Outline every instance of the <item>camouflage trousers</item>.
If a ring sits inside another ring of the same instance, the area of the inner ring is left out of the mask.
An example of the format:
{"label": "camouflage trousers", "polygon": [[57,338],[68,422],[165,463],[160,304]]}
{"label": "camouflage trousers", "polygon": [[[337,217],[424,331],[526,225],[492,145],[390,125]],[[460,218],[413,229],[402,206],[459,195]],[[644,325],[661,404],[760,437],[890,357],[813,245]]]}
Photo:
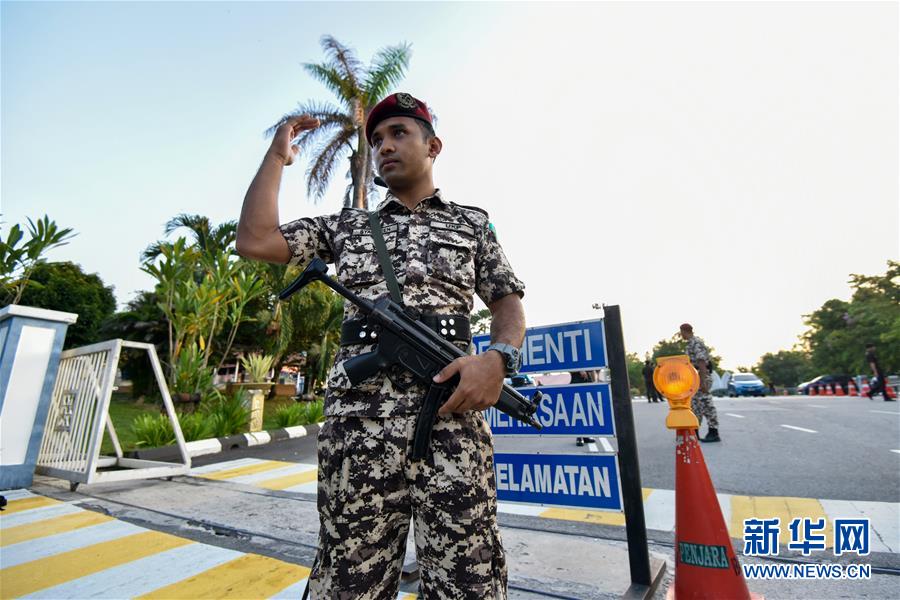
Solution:
{"label": "camouflage trousers", "polygon": [[318,440],[318,506],[320,518],[319,547],[310,579],[311,599],[394,599],[397,595],[411,517],[414,523],[414,535],[420,574],[420,593],[424,599],[506,599],[507,569],[497,521],[491,433],[480,411],[438,418],[432,433],[431,450],[423,460],[410,460],[415,414],[390,418],[330,417],[323,423]]}
{"label": "camouflage trousers", "polygon": [[718,423],[717,412],[713,402],[713,397],[708,393],[703,393],[699,392],[692,398],[691,405],[692,411],[697,417],[701,425],[704,417],[707,419],[709,428],[718,429]]}

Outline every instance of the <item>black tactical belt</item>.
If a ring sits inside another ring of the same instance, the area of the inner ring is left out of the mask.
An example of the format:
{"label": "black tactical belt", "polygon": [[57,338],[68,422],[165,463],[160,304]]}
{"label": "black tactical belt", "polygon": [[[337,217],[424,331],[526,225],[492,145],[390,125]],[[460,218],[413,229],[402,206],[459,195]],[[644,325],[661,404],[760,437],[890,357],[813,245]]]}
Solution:
{"label": "black tactical belt", "polygon": [[[423,314],[419,320],[424,324],[446,339],[451,342],[463,341],[467,343],[471,341],[471,335],[468,317],[456,315]],[[342,346],[354,344],[371,344],[377,342],[379,332],[368,325],[365,318],[345,321],[342,325],[341,342]]]}

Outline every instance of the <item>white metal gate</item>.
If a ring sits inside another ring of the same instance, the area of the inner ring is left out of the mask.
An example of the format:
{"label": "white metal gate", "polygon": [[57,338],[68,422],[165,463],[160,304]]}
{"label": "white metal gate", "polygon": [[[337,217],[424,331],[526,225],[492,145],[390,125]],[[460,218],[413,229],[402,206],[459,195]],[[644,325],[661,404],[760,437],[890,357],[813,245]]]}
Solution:
{"label": "white metal gate", "polygon": [[[36,472],[70,481],[73,489],[79,484],[181,475],[190,472],[190,460],[177,417],[155,349],[151,344],[116,339],[62,352],[49,413],[36,466]],[[113,425],[108,415],[119,359],[123,348],[145,350],[148,354],[168,416],[173,426],[182,461],[177,463],[125,458]],[[116,453],[115,457],[99,455],[105,426]]]}

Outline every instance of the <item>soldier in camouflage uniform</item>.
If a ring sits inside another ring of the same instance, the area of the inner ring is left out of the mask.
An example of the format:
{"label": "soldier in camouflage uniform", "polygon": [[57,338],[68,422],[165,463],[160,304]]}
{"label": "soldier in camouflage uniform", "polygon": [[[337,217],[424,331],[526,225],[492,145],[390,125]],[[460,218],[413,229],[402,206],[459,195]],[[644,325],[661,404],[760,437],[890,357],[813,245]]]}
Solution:
{"label": "soldier in camouflage uniform", "polygon": [[707,418],[708,426],[707,437],[700,438],[700,442],[716,442],[721,441],[718,431],[718,423],[717,414],[710,391],[712,384],[712,377],[710,367],[710,352],[702,339],[693,334],[692,326],[686,322],[680,326],[680,335],[687,343],[686,351],[692,363],[700,375],[700,388],[692,399],[692,410],[702,425],[703,418]]}
{"label": "soldier in camouflage uniform", "polygon": [[[344,360],[372,350],[377,338],[350,302],[345,304],[342,343],[327,381],[325,419],[318,437],[318,505],[320,517],[319,547],[310,578],[311,598],[393,598],[397,595],[409,524],[413,518],[422,594],[428,599],[506,598],[507,570],[497,522],[492,437],[481,411],[497,402],[508,363],[500,351],[458,358],[435,378],[440,383],[459,373],[461,383],[440,410],[425,459],[410,459],[415,419],[426,390],[401,373],[379,374],[352,386],[343,368]],[[365,129],[381,179],[390,190],[376,209],[404,304],[460,348],[469,347],[468,319],[476,292],[492,311],[491,340],[521,347],[525,326],[521,298],[525,287],[512,271],[484,210],[448,202],[432,183],[432,163],[443,146],[432,130],[430,113],[424,103],[407,94],[393,94],[372,109]],[[277,225],[277,193],[282,167],[291,164],[298,148],[290,143],[298,134],[319,124],[314,118],[294,117],[278,128],[271,148],[246,196],[238,231],[238,252],[250,258],[301,266],[316,256],[336,265],[338,281],[370,301],[390,293],[377,257],[367,211],[347,208],[339,213]]]}

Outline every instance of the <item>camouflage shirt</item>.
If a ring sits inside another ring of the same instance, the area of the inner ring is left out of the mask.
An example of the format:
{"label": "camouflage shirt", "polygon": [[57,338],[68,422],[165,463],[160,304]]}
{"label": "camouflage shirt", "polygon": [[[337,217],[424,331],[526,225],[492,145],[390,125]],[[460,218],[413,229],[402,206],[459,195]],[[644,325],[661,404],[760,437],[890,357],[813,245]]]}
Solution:
{"label": "camouflage shirt", "polygon": [[700,360],[706,361],[708,370],[710,367],[710,356],[709,351],[703,340],[694,334],[687,342],[686,351],[692,364],[696,366]]}
{"label": "camouflage shirt", "polygon": [[[456,205],[443,199],[439,190],[410,210],[389,193],[377,208],[385,240],[406,306],[428,313],[470,315],[475,292],[487,305],[513,292],[523,296],[524,285],[515,275],[489,223],[488,214],[477,208]],[[292,254],[290,265],[303,265],[316,256],[336,266],[337,280],[364,298],[373,300],[390,294],[378,260],[367,211],[347,208],[336,214],[312,218],[302,218],[280,226]],[[413,385],[404,391],[381,373],[352,387],[343,368],[344,360],[373,349],[373,345],[357,344],[340,347],[328,377],[325,410],[327,416],[387,417],[417,412],[425,390],[421,385]],[[343,320],[358,316],[358,308],[346,301]],[[412,383],[400,380],[400,387]]]}

